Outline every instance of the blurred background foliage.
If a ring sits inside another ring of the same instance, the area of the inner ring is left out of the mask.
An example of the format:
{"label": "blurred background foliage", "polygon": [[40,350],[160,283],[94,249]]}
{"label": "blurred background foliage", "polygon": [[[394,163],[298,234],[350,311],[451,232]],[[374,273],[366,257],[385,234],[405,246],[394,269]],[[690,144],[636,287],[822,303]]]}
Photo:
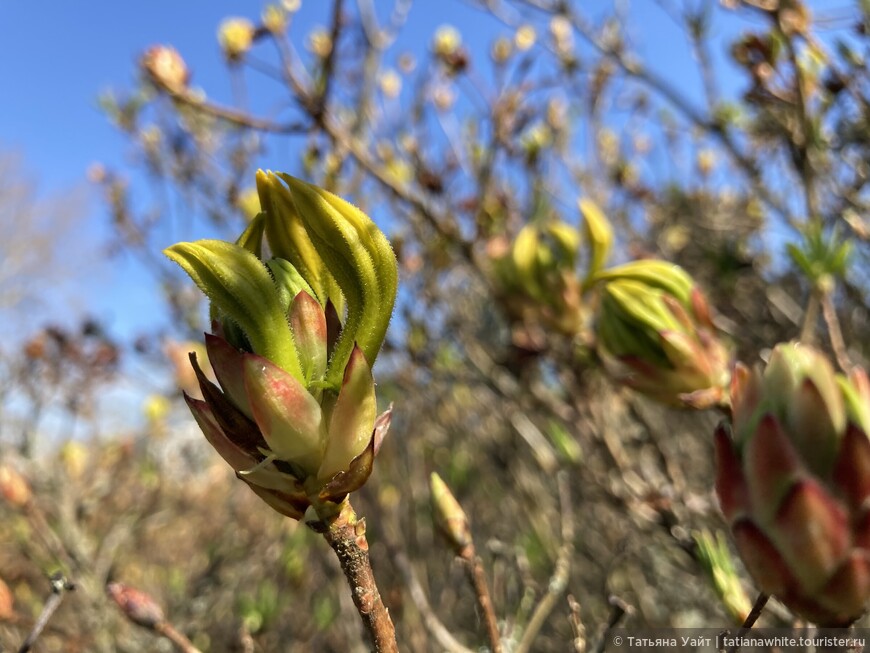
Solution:
{"label": "blurred background foliage", "polygon": [[[744,576],[727,597],[710,579],[710,533],[700,553],[695,535],[724,528],[712,496],[712,433],[718,416],[663,409],[610,383],[595,352],[596,295],[582,284],[591,261],[589,207],[597,207],[613,226],[611,263],[657,256],[682,265],[707,292],[718,327],[742,361],[755,365],[776,342],[803,336],[847,363],[866,363],[868,336],[868,161],[870,157],[870,5],[790,0],[657,0],[655,5],[680,31],[698,74],[683,78],[648,64],[658,36],[644,32],[628,2],[586,4],[561,0],[468,0],[501,34],[490,43],[479,43],[474,24],[434,27],[427,43],[414,54],[398,44],[412,1],[331,0],[324,27],[302,34],[293,21],[310,4],[286,0],[217,26],[234,102],[213,101],[171,45],[156,46],[140,57],[134,85],[100,97],[100,106],[129,145],[129,165],[117,169],[95,164],[88,174],[104,195],[113,253],[139,257],[162,288],[175,329],[122,342],[91,319],[74,328],[31,327],[21,346],[0,347],[0,521],[0,645],[15,648],[32,626],[48,592],[47,574],[59,569],[77,584],[40,640],[39,650],[94,651],[170,650],[167,642],[127,622],[104,595],[105,583],[118,580],[147,592],[201,651],[365,651],[359,623],[336,564],[314,534],[266,509],[209,450],[180,401],[180,390],[196,391],[185,355],[208,327],[201,295],[159,252],[180,238],[236,237],[259,208],[252,184],[258,166],[284,170],[350,199],[372,216],[395,244],[403,284],[377,377],[382,400],[395,402],[393,425],[371,479],[355,501],[367,521],[375,571],[405,651],[477,650],[485,641],[463,572],[432,527],[428,490],[429,472],[438,471],[469,514],[508,650],[591,651],[609,621],[621,615],[629,626],[730,626],[754,589]],[[36,245],[48,261],[65,236],[22,217],[38,206],[11,184],[0,186],[0,211],[28,229],[0,242],[0,306],[26,303],[29,277],[55,272],[26,258]],[[127,428],[107,430],[94,407],[118,384],[131,385],[130,370],[145,370],[156,390]],[[77,436],[33,452],[47,432]],[[764,623],[790,623],[787,613],[773,605]],[[516,243],[535,238],[534,255],[517,258]]]}

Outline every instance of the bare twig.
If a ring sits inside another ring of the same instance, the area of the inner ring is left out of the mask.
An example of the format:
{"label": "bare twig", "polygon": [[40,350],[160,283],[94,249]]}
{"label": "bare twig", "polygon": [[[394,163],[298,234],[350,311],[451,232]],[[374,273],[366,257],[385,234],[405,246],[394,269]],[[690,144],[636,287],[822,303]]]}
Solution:
{"label": "bare twig", "polygon": [[834,304],[830,292],[822,292],[820,298],[822,313],[827,326],[830,341],[838,365],[843,372],[848,373],[852,367]]}
{"label": "bare twig", "polygon": [[561,524],[561,534],[562,542],[557,559],[554,572],[549,582],[547,591],[535,609],[530,620],[514,653],[528,653],[532,646],[541,628],[552,611],[560,597],[566,589],[570,574],[571,564],[571,558],[573,554],[574,522],[567,472],[563,470],[556,475],[560,502]]}
{"label": "bare twig", "polygon": [[412,600],[423,618],[423,623],[428,632],[434,637],[440,647],[449,653],[473,653],[473,651],[457,640],[435,614],[406,554],[394,546],[391,546],[391,557],[407,586]]}
{"label": "bare twig", "polygon": [[314,118],[319,121],[323,114],[326,110],[335,70],[337,47],[343,24],[343,0],[335,0],[333,5],[331,22],[330,37],[332,46],[323,63],[322,72],[322,89],[317,98],[315,105],[315,114]]}
{"label": "bare twig", "polygon": [[813,344],[815,338],[815,334],[820,306],[819,293],[816,289],[812,289],[804,313],[804,318],[799,338],[802,343],[809,345]]}
{"label": "bare twig", "polygon": [[611,607],[611,611],[606,625],[592,653],[603,653],[606,645],[610,639],[610,635],[614,629],[618,626],[626,615],[631,615],[634,611],[633,607],[617,596],[612,595],[607,599]]}
{"label": "bare twig", "polygon": [[161,83],[158,78],[153,81],[173,99],[203,114],[219,119],[237,126],[249,128],[260,131],[281,134],[300,134],[308,130],[308,126],[302,123],[296,122],[280,123],[253,116],[246,112],[218,105],[204,100],[187,89],[174,89]]}
{"label": "bare twig", "polygon": [[757,598],[750,613],[747,617],[742,627],[743,630],[747,630],[751,629],[762,613],[770,597],[764,593],[760,593]]}
{"label": "bare twig", "polygon": [[686,16],[687,29],[692,43],[693,50],[698,61],[707,104],[710,111],[714,111],[719,102],[719,97],[708,39],[708,24],[712,8],[712,2],[708,0],[703,6]]}
{"label": "bare twig", "polygon": [[48,623],[54,613],[58,608],[63,599],[65,592],[74,590],[76,586],[69,581],[59,572],[51,576],[51,594],[48,598],[37,621],[19,649],[18,653],[26,653],[31,650],[36,641]]}
{"label": "bare twig", "polygon": [[154,632],[166,637],[176,648],[181,653],[200,653],[199,649],[195,647],[189,639],[176,629],[167,621],[163,621],[155,625]]}
{"label": "bare twig", "polygon": [[728,649],[727,653],[736,653],[739,647],[739,643],[747,631],[749,631],[758,619],[763,611],[770,597],[764,593],[760,593],[757,598],[749,614],[738,632],[738,634],[734,639],[735,643]]}
{"label": "bare twig", "polygon": [[499,632],[497,620],[491,598],[485,573],[481,559],[478,557],[472,540],[460,552],[460,557],[463,562],[474,590],[477,603],[483,618],[492,653],[502,653],[503,649]]}
{"label": "bare twig", "polygon": [[810,220],[820,219],[815,188],[815,172],[813,167],[812,146],[812,120],[808,104],[809,98],[804,77],[795,46],[793,36],[786,27],[784,12],[778,8],[775,13],[776,25],[783,39],[793,71],[794,76],[795,108],[800,129],[800,139],[790,139],[798,154],[795,164],[802,181],[805,197],[807,215]]}
{"label": "bare twig", "polygon": [[372,0],[357,0],[358,9],[362,26],[368,40],[373,47],[379,50],[384,50],[392,44],[398,32],[406,21],[412,4],[412,0],[396,0],[389,21],[389,26],[382,28],[378,24]]}
{"label": "bare twig", "polygon": [[398,653],[394,626],[378,590],[370,563],[367,540],[365,536],[365,520],[358,517],[347,499],[337,515],[325,522],[308,523],[312,529],[321,533],[335,552],[350,587],[353,601],[373,644],[375,653]]}
{"label": "bare twig", "polygon": [[585,653],[586,649],[586,630],[581,615],[581,606],[572,595],[568,594],[567,599],[570,612],[570,621],[574,635],[573,646],[575,653]]}
{"label": "bare twig", "polygon": [[239,633],[239,644],[243,653],[254,653],[255,649],[254,641],[246,625],[243,624],[240,628]]}
{"label": "bare twig", "polygon": [[793,226],[795,221],[787,205],[770,191],[764,181],[758,164],[741,150],[731,133],[713,117],[708,117],[664,77],[645,67],[637,58],[629,56],[622,50],[612,47],[597,36],[593,27],[569,7],[567,3],[546,4],[536,0],[521,0],[522,4],[550,14],[556,11],[563,11],[582,37],[593,47],[616,64],[624,74],[645,85],[664,98],[692,124],[720,142],[732,160],[744,174],[756,194],[771,208],[783,217],[788,224]]}

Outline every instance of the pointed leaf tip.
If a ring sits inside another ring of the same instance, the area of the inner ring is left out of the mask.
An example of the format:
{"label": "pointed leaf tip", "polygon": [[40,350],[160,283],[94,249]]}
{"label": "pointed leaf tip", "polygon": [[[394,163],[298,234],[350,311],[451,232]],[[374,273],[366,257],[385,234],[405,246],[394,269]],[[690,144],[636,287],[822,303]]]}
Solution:
{"label": "pointed leaf tip", "polygon": [[344,372],[342,386],[330,417],[329,432],[323,463],[318,476],[322,479],[331,478],[335,473],[345,470],[352,459],[359,455],[371,441],[377,414],[374,381],[367,360],[361,349],[355,345]]}
{"label": "pointed leaf tip", "polygon": [[263,263],[251,252],[237,245],[217,240],[178,243],[165,250],[166,255],[180,266],[206,295],[219,312],[227,316],[240,326],[256,352],[272,360],[295,376],[301,379],[301,369],[288,325],[272,278]]}

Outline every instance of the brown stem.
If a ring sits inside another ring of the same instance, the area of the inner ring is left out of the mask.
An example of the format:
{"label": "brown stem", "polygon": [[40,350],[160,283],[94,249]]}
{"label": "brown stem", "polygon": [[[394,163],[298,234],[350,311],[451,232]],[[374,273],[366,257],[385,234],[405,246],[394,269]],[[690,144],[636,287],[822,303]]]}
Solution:
{"label": "brown stem", "polygon": [[474,590],[478,606],[482,614],[492,652],[497,653],[502,653],[503,649],[500,638],[497,621],[481,559],[477,555],[472,541],[460,551],[460,557],[464,563]]}
{"label": "brown stem", "polygon": [[156,84],[174,100],[201,113],[237,126],[250,128],[259,131],[282,134],[296,134],[303,133],[308,130],[308,126],[301,123],[278,123],[251,115],[247,112],[219,105],[203,100],[186,88],[178,90],[168,86],[158,80],[154,80]]}
{"label": "brown stem", "polygon": [[848,373],[852,367],[848,354],[834,303],[830,292],[822,292],[821,297],[821,306],[824,319],[828,328],[829,337],[838,365],[843,372]]}
{"label": "brown stem", "polygon": [[612,632],[621,622],[626,615],[631,615],[634,611],[633,607],[617,596],[612,595],[607,599],[611,607],[611,611],[606,625],[592,653],[604,653],[607,643],[611,640],[610,636]]}
{"label": "brown stem", "polygon": [[[735,637],[735,642],[740,642],[748,630],[750,630],[761,615],[770,597],[764,593],[760,593],[757,598],[750,612],[739,631],[737,637]],[[739,643],[736,643],[728,649],[727,653],[736,653],[739,647]]]}
{"label": "brown stem", "polygon": [[784,16],[781,10],[777,9],[775,13],[776,25],[786,45],[786,49],[792,66],[794,75],[795,107],[800,130],[799,139],[791,138],[794,146],[799,154],[799,160],[795,163],[803,183],[808,219],[812,221],[819,219],[817,200],[815,190],[815,172],[813,168],[812,151],[812,123],[808,104],[809,96],[806,86],[806,82],[800,66],[793,38],[784,24]]}
{"label": "brown stem", "polygon": [[75,586],[66,579],[63,575],[58,573],[52,576],[51,581],[52,592],[47,600],[39,617],[33,628],[24,641],[18,651],[18,653],[25,653],[29,652],[40,635],[59,606],[66,591],[74,590]]}
{"label": "brown stem", "polygon": [[154,631],[160,634],[168,639],[180,653],[201,653],[189,639],[176,629],[167,621],[163,621],[155,624]]}
{"label": "brown stem", "polygon": [[814,288],[811,292],[804,314],[804,319],[799,338],[802,343],[809,345],[813,344],[820,305],[818,293]]}
{"label": "brown stem", "polygon": [[324,521],[310,524],[313,529],[321,533],[335,552],[350,587],[354,603],[373,644],[375,653],[398,653],[395,629],[387,609],[382,600],[376,584],[369,557],[367,540],[365,536],[365,519],[359,519],[347,499],[342,505],[339,514]]}

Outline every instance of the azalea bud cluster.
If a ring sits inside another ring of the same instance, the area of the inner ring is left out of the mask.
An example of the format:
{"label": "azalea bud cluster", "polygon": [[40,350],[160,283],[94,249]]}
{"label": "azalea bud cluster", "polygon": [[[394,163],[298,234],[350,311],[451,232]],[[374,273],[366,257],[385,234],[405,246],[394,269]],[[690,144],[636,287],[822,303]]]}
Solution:
{"label": "azalea bud cluster", "polygon": [[205,347],[218,384],[206,378],[194,353],[190,357],[204,399],[185,398],[208,441],[251,489],[282,514],[299,519],[311,505],[320,516],[326,504],[338,504],[369,477],[374,457],[389,424],[389,412],[379,418],[371,369],[383,342],[397,292],[397,262],[387,239],[361,210],[324,190],[284,174],[259,172],[256,177],[261,209],[236,243],[210,240],[176,244],[165,251],[168,257],[180,265],[211,301],[212,333],[205,336]]}

